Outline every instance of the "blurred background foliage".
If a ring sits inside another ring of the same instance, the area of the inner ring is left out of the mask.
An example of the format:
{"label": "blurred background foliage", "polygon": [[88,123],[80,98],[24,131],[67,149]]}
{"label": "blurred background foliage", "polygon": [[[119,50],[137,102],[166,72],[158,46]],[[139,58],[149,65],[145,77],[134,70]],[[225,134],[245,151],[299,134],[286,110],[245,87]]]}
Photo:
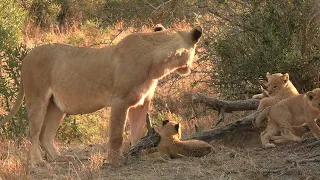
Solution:
{"label": "blurred background foliage", "polygon": [[[200,24],[204,29],[204,35],[197,50],[198,58],[191,76],[183,78],[173,74],[161,80],[153,102],[153,118],[163,117],[167,112],[176,118],[187,119],[199,118],[199,113],[181,98],[185,92],[202,92],[208,95],[231,100],[249,98],[254,94],[259,92],[259,79],[264,78],[266,73],[286,72],[290,73],[290,78],[301,93],[305,92],[319,86],[320,80],[320,4],[319,0],[253,0],[128,0],[98,0],[94,1],[80,0],[0,0],[0,106],[3,110],[2,115],[6,114],[15,100],[19,85],[21,62],[26,53],[34,47],[44,43],[61,42],[84,46],[101,46],[115,43],[129,33],[149,31],[156,24],[160,23],[169,28],[187,29]],[[94,115],[68,116],[60,130],[59,139],[70,144],[75,140],[83,142],[89,139],[99,139],[96,134],[104,134],[106,130],[101,131],[98,127],[106,127],[106,123],[98,119],[108,119],[109,113],[99,113]],[[24,106],[13,121],[1,129],[0,133],[8,137],[25,137],[27,130],[27,119]]]}

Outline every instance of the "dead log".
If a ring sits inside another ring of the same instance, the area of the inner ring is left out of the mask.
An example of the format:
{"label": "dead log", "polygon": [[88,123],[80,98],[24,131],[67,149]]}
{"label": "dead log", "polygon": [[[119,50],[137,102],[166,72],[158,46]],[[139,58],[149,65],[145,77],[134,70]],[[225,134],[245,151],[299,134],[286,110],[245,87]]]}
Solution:
{"label": "dead log", "polygon": [[260,111],[256,111],[247,116],[230,123],[225,126],[209,130],[199,132],[196,134],[195,134],[182,139],[186,140],[195,139],[204,141],[209,142],[213,140],[220,139],[222,139],[224,135],[226,135],[236,129],[239,131],[246,131],[251,130],[254,128],[252,124],[252,121],[259,115]]}
{"label": "dead log", "polygon": [[216,98],[212,98],[208,97],[203,94],[199,93],[195,93],[187,95],[187,96],[191,96],[192,103],[203,103],[215,110],[218,111],[218,115],[219,117],[216,124],[215,123],[214,127],[224,120],[225,113],[231,113],[234,111],[238,111],[255,110],[257,109],[260,101],[260,99],[249,99],[245,100],[229,101],[221,100]]}

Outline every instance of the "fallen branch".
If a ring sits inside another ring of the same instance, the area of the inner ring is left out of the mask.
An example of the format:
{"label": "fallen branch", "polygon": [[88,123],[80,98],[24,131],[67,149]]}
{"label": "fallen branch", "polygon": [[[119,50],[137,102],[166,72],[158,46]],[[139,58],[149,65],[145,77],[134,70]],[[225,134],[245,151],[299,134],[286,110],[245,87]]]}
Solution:
{"label": "fallen branch", "polygon": [[230,101],[220,100],[216,98],[212,98],[208,97],[203,94],[199,93],[192,93],[191,96],[192,103],[203,103],[215,110],[218,111],[219,118],[218,118],[217,122],[214,126],[218,125],[220,122],[224,121],[225,112],[226,113],[231,113],[234,111],[238,111],[255,110],[257,109],[260,101],[260,99],[250,99],[244,100]]}
{"label": "fallen branch", "polygon": [[220,139],[225,135],[234,130],[237,129],[238,131],[251,130],[253,129],[252,120],[253,120],[257,117],[260,112],[261,111],[256,111],[251,114],[247,116],[235,121],[228,124],[226,126],[217,128],[210,130],[203,131],[191,136],[185,138],[183,138],[187,140],[190,139],[195,139],[202,140],[208,142],[209,142],[216,139]]}
{"label": "fallen branch", "polygon": [[192,94],[192,102],[197,103],[203,103],[209,106],[213,109],[219,111],[223,108],[226,113],[231,113],[234,111],[235,111],[256,110],[258,107],[260,100],[261,99],[250,99],[244,100],[230,101],[220,100],[216,98],[211,98],[204,95],[200,93],[196,93]]}

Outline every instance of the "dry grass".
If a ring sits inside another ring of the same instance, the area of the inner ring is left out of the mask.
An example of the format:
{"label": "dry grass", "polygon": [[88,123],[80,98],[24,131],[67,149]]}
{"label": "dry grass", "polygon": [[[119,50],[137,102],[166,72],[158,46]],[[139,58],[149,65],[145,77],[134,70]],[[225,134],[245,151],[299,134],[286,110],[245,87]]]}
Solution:
{"label": "dry grass", "polygon": [[202,158],[185,158],[170,160],[163,162],[157,162],[141,161],[138,159],[133,159],[124,166],[116,167],[107,164],[103,164],[103,160],[106,149],[103,144],[90,145],[88,146],[60,147],[64,154],[68,154],[74,157],[70,162],[51,162],[52,169],[40,169],[30,171],[27,158],[28,142],[23,143],[24,145],[19,146],[8,140],[2,141],[1,146],[0,173],[0,179],[69,179],[155,179],[240,179],[317,179],[320,174],[319,170],[320,146],[308,147],[306,145],[314,140],[309,133],[302,143],[298,144],[290,144],[279,146],[273,149],[262,149],[256,132],[246,132],[241,134],[230,133],[229,137],[210,143],[216,148],[216,153],[208,155]]}

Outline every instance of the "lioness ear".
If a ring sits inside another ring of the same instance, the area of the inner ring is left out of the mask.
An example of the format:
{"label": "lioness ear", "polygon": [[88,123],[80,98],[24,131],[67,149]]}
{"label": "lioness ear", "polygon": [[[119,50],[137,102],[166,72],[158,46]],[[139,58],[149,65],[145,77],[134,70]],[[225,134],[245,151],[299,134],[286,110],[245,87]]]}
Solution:
{"label": "lioness ear", "polygon": [[288,82],[289,78],[289,74],[287,73],[286,72],[283,76],[283,80],[284,82]]}
{"label": "lioness ear", "polygon": [[165,27],[161,24],[157,24],[154,28],[154,32],[166,30],[166,28],[163,28]]}
{"label": "lioness ear", "polygon": [[308,91],[306,94],[306,95],[310,101],[313,99],[314,93],[312,91]]}
{"label": "lioness ear", "polygon": [[174,126],[177,132],[179,132],[180,124],[179,122],[178,124],[177,124]]}
{"label": "lioness ear", "polygon": [[267,79],[268,78],[269,79],[271,75],[268,71],[266,74]]}
{"label": "lioness ear", "polygon": [[163,126],[167,124],[169,121],[170,120],[164,120],[162,123]]}
{"label": "lioness ear", "polygon": [[201,37],[202,33],[202,28],[199,26],[196,27],[191,30],[191,34],[193,43],[197,43],[198,42],[200,37]]}

